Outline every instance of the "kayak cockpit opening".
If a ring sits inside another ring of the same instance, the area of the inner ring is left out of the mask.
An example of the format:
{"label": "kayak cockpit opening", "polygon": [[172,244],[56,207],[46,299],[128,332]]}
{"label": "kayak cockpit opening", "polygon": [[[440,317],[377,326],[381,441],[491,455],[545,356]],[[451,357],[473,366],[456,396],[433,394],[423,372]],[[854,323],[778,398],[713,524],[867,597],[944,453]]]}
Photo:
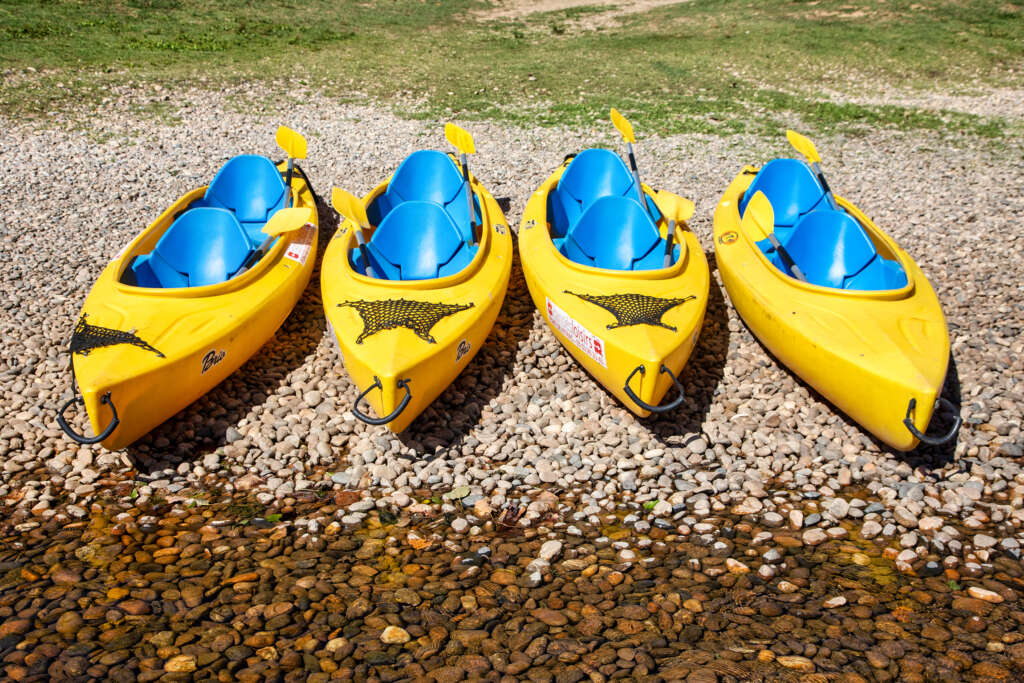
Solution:
{"label": "kayak cockpit opening", "polygon": [[[821,185],[806,164],[796,159],[776,159],[765,165],[758,173],[737,204],[742,219],[749,202],[757,192],[763,192],[771,204],[774,220],[774,234],[793,263],[803,272],[809,283],[830,288],[867,291],[898,289],[906,286],[908,279],[902,265],[887,244],[869,231],[849,211],[832,209]],[[775,267],[790,277],[796,277],[768,238],[754,242]]]}
{"label": "kayak cockpit opening", "polygon": [[[421,280],[447,277],[460,272],[472,262],[479,248],[474,239],[473,226],[481,226],[483,218],[479,200],[473,193],[473,215],[471,221],[468,196],[469,188],[452,159],[446,154],[431,150],[420,150],[412,154],[401,163],[384,192],[375,197],[367,208],[367,217],[375,228],[364,250],[352,248],[348,256],[351,267],[360,274],[388,280]],[[369,265],[364,254],[368,254]]]}
{"label": "kayak cockpit opening", "polygon": [[121,276],[121,282],[127,285],[150,288],[175,288],[208,286],[226,281],[250,268],[270,247],[262,230],[272,215],[286,205],[286,188],[279,169],[270,159],[255,155],[240,155],[229,160],[218,172],[202,197],[191,202],[164,232],[150,253],[135,254]]}
{"label": "kayak cockpit opening", "polygon": [[[572,261],[587,266],[615,270],[651,270],[664,268],[668,242],[660,234],[657,223],[662,217],[656,203],[638,187],[633,177],[619,156],[605,149],[587,149],[574,157],[547,198],[547,218],[553,243],[560,253]],[[680,246],[672,245],[670,264],[679,258]]]}

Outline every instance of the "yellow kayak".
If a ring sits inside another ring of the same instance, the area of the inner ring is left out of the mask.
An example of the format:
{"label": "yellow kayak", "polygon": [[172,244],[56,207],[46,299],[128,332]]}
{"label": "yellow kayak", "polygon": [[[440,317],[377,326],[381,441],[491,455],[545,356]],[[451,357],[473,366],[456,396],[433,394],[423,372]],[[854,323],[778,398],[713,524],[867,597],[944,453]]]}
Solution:
{"label": "yellow kayak", "polygon": [[[262,156],[244,155],[230,159],[208,186],[192,190],[175,202],[108,264],[87,296],[71,340],[73,375],[80,395],[65,403],[57,420],[68,436],[80,443],[100,443],[108,449],[124,448],[204,394],[248,360],[282,325],[309,281],[317,250],[317,218],[314,195],[300,168],[293,177],[293,158],[305,157],[305,140],[282,127],[277,139],[289,152],[289,162],[277,165]],[[65,412],[75,401],[85,406],[94,437],[85,436],[70,425]]]}
{"label": "yellow kayak", "polygon": [[938,445],[952,439],[961,422],[958,414],[949,433],[935,437],[925,434],[935,408],[946,399],[938,399],[947,370],[949,343],[944,317],[934,290],[913,259],[851,202],[831,194],[816,162],[809,165],[794,159],[777,159],[760,168],[745,167],[726,190],[714,213],[714,239],[718,268],[732,303],[752,331],[777,358],[841,410],[890,447],[903,451],[913,449],[921,441]]}
{"label": "yellow kayak", "polygon": [[[336,188],[333,197],[335,208],[345,217],[326,249],[321,274],[323,306],[345,368],[360,392],[352,411],[362,420],[400,433],[449,385],[481,348],[502,306],[511,271],[512,242],[505,218],[495,199],[469,171],[463,157],[462,169],[450,155],[423,149],[407,157],[392,176],[359,200]],[[371,406],[378,418],[359,408],[364,400]]]}
{"label": "yellow kayak", "polygon": [[[524,211],[518,239],[523,270],[531,296],[557,339],[584,368],[634,413],[643,416],[676,408],[685,398],[678,377],[696,343],[706,310],[710,281],[708,265],[700,244],[684,222],[692,211],[692,203],[665,192],[655,193],[641,182],[643,205],[636,180],[616,153],[601,149],[589,149],[564,162],[532,195]],[[674,385],[678,394],[664,406],[660,402]]]}

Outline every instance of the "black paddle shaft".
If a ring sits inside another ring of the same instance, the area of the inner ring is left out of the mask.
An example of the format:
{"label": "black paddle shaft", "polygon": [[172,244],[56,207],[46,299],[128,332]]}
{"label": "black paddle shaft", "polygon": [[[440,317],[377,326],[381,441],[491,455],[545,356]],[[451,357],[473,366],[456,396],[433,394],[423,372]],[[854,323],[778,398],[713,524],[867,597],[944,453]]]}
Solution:
{"label": "black paddle shaft", "polygon": [[287,207],[291,205],[291,185],[293,174],[293,160],[289,157],[288,162],[286,179],[285,183],[287,196],[286,197],[285,206]]}
{"label": "black paddle shaft", "polygon": [[463,177],[466,183],[468,200],[469,216],[471,231],[474,241],[478,243],[483,235],[478,235],[475,217],[475,210],[473,192],[468,169],[468,164],[467,155],[463,153],[460,159]]}

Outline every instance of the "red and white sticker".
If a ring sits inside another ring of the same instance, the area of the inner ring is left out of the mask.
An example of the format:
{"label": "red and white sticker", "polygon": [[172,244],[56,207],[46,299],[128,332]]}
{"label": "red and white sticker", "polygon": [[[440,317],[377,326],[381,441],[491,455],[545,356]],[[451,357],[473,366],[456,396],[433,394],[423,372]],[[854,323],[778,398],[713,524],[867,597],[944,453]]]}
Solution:
{"label": "red and white sticker", "polygon": [[285,257],[304,265],[310,253],[314,232],[316,228],[311,224],[307,223],[300,230],[297,236],[289,245],[285,253]]}
{"label": "red and white sticker", "polygon": [[551,325],[565,336],[568,340],[602,366],[607,367],[605,352],[605,345],[602,339],[593,334],[546,297],[547,314]]}

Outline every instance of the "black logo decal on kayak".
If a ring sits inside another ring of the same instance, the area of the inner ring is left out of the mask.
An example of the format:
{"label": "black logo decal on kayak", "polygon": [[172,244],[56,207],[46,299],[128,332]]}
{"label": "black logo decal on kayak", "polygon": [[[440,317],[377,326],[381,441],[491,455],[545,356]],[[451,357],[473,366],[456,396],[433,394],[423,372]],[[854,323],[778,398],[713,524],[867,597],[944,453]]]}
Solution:
{"label": "black logo decal on kayak", "polygon": [[206,374],[205,373],[223,360],[226,354],[225,349],[218,352],[211,348],[204,356],[202,360],[202,374]]}
{"label": "black logo decal on kayak", "polygon": [[474,303],[462,304],[450,304],[400,299],[371,301],[361,300],[338,303],[339,308],[347,306],[356,309],[363,321],[364,328],[356,340],[356,344],[362,344],[364,339],[381,331],[403,327],[407,328],[428,343],[437,343],[430,332],[437,323],[444,318],[473,307]]}
{"label": "black logo decal on kayak", "polygon": [[470,350],[471,346],[468,340],[461,340],[457,348],[456,362],[460,361]]}
{"label": "black logo decal on kayak", "polygon": [[645,324],[664,328],[673,331],[677,331],[675,327],[663,323],[661,319],[666,312],[683,303],[697,298],[693,295],[682,298],[661,298],[635,293],[615,295],[592,295],[575,293],[568,290],[563,291],[601,307],[607,310],[615,316],[617,322],[607,325],[607,329],[614,329],[620,327]]}
{"label": "black logo decal on kayak", "polygon": [[506,233],[506,225],[499,223],[494,223],[494,229],[498,234],[503,235]]}
{"label": "black logo decal on kayak", "polygon": [[524,230],[528,230],[533,228],[537,225],[537,221],[533,219],[530,220],[523,224],[523,228]]}
{"label": "black logo decal on kayak", "polygon": [[123,344],[129,344],[154,353],[162,359],[165,355],[143,340],[136,336],[133,329],[129,331],[122,331],[88,324],[86,320],[88,314],[82,313],[75,327],[70,343],[71,354],[78,353],[84,356],[88,355],[93,349]]}

